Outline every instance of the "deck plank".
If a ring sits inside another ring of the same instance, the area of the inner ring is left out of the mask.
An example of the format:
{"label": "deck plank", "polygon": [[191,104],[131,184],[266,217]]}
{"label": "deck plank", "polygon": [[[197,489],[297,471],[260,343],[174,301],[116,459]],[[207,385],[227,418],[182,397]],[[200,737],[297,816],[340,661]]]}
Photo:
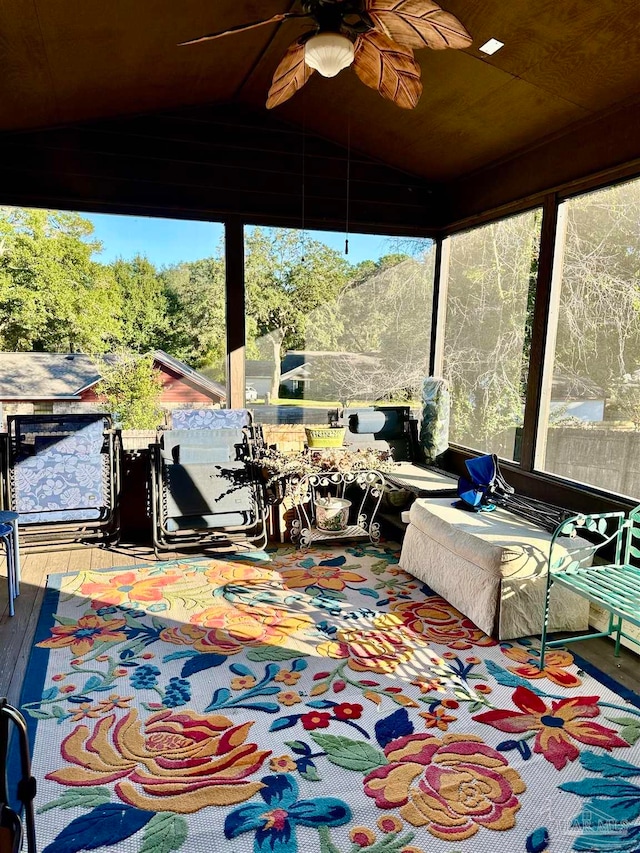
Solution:
{"label": "deck plank", "polygon": [[48,563],[44,555],[29,554],[21,560],[22,569],[21,592],[15,603],[15,617],[9,617],[7,609],[0,620],[0,648],[3,652],[0,656],[0,695],[6,695],[10,702],[15,704],[18,700],[30,649],[45,589]]}

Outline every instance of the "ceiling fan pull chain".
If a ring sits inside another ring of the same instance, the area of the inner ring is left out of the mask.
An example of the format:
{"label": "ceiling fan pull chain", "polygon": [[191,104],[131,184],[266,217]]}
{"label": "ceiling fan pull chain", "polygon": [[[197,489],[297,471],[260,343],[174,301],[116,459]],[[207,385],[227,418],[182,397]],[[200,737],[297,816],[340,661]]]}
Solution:
{"label": "ceiling fan pull chain", "polygon": [[306,95],[306,91],[303,94],[303,115],[302,138],[302,166],[301,170],[302,174],[301,201],[301,225],[303,245],[303,252],[301,261],[304,265],[306,259],[304,254],[305,238],[306,206],[306,108],[307,104]]}
{"label": "ceiling fan pull chain", "polygon": [[347,145],[347,171],[346,194],[346,224],[345,247],[345,255],[348,256],[349,252],[350,211],[350,184],[351,162],[351,116],[349,111],[348,120]]}

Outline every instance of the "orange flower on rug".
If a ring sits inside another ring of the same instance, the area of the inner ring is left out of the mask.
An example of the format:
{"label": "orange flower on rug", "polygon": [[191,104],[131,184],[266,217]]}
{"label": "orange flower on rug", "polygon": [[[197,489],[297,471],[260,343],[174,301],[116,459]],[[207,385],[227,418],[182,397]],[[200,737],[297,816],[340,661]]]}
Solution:
{"label": "orange flower on rug", "polygon": [[434,596],[417,601],[409,601],[393,603],[390,612],[399,619],[408,630],[429,641],[447,646],[452,649],[461,650],[469,649],[473,646],[492,646],[497,644],[457,610],[439,597]]}
{"label": "orange flower on rug", "polygon": [[117,605],[127,602],[151,603],[161,601],[163,596],[163,588],[171,585],[179,579],[177,574],[144,578],[139,578],[136,572],[131,571],[111,577],[106,581],[90,581],[82,585],[80,589],[81,594],[92,598],[91,607],[96,610],[109,605]]}
{"label": "orange flower on rug", "polygon": [[70,622],[52,627],[51,632],[51,637],[40,642],[39,647],[55,649],[69,647],[72,653],[79,656],[86,654],[94,649],[96,643],[124,642],[127,635],[120,630],[126,625],[126,620],[121,618],[112,619],[108,621],[98,616],[90,615],[84,615],[76,622]]}

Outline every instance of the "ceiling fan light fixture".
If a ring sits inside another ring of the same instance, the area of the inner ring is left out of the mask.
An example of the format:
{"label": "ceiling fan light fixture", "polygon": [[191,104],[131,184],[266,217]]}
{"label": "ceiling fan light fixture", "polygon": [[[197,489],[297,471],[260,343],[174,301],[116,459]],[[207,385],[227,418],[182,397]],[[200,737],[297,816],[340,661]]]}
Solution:
{"label": "ceiling fan light fixture", "polygon": [[341,34],[332,32],[321,32],[310,39],[306,42],[304,58],[307,65],[326,77],[334,77],[345,68],[349,67],[354,62],[355,51],[353,42],[347,37]]}

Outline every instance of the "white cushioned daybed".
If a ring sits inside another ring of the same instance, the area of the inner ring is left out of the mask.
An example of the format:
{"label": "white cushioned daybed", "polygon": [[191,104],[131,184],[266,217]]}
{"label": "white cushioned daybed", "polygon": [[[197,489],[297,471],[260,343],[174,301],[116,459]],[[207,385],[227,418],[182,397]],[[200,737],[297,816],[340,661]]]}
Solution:
{"label": "white cushioned daybed", "polygon": [[[541,628],[551,534],[533,524],[501,508],[488,512],[475,513],[454,507],[455,498],[418,498],[402,516],[409,523],[402,547],[400,567],[422,581],[465,615],[487,634],[501,640],[540,634]],[[557,585],[551,591],[550,631],[584,631],[588,627],[589,601]],[[456,481],[438,475],[428,477],[430,485],[424,488],[439,489],[455,487]],[[590,547],[587,541],[577,538],[567,541],[567,550],[579,550]]]}

